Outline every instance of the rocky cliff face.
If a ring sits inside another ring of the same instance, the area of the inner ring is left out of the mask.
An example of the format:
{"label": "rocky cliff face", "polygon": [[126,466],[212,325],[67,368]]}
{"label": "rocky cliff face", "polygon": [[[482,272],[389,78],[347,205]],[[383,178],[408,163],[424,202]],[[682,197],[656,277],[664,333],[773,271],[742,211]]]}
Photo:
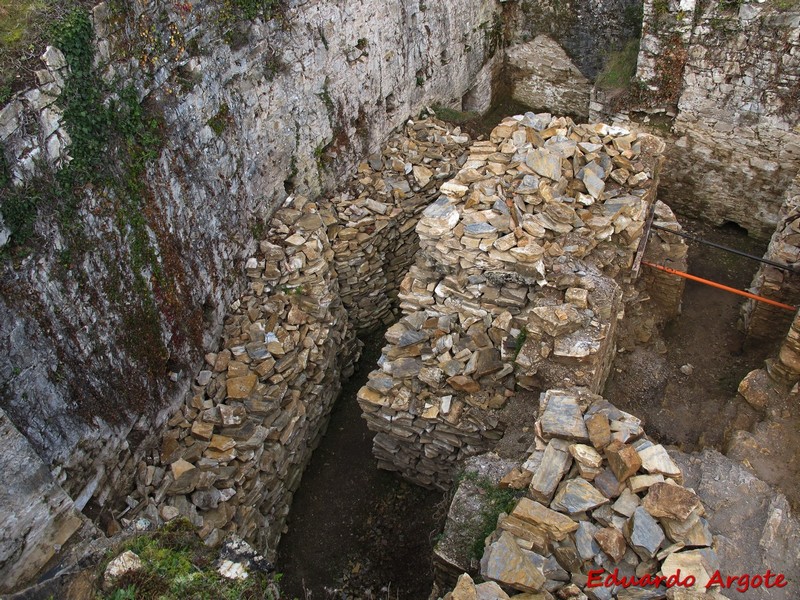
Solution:
{"label": "rocky cliff face", "polygon": [[[18,248],[20,226],[9,221],[9,204],[4,204],[3,246],[12,259],[4,261],[0,302],[0,406],[79,508],[100,509],[119,482],[130,478],[137,450],[186,394],[203,351],[215,349],[224,313],[246,284],[245,265],[272,210],[292,189],[315,195],[334,186],[337,176],[424,104],[459,106],[499,41],[486,33],[499,9],[494,1],[474,0],[429,4],[402,1],[389,9],[381,2],[292,2],[268,20],[227,13],[227,4],[211,0],[191,4],[160,2],[133,5],[126,13],[102,3],[93,10],[95,66],[112,98],[122,98],[122,86],[133,86],[138,107],[157,123],[161,142],[145,169],[123,164],[112,179],[124,185],[90,185],[69,213],[58,206],[21,204],[38,214],[25,252]],[[76,70],[70,55],[51,48],[37,88],[15,96],[0,113],[0,135],[8,178],[20,184],[80,158],[79,135],[70,129],[61,93]],[[131,188],[137,190],[136,204],[125,203]],[[116,158],[110,149],[104,161]]]}
{"label": "rocky cliff face", "polygon": [[642,2],[638,0],[605,0],[598,2],[591,2],[547,0],[543,1],[521,0],[505,3],[511,42],[526,42],[543,34],[555,39],[564,49],[586,78],[593,79],[602,70],[609,53],[621,48],[627,40],[638,37],[641,30]]}

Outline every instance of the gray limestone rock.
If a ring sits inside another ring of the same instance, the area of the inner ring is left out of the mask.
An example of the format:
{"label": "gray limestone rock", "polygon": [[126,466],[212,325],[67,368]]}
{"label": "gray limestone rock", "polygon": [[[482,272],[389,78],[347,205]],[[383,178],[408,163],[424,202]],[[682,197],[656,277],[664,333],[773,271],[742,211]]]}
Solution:
{"label": "gray limestone rock", "polygon": [[594,538],[595,534],[599,531],[598,527],[589,521],[581,521],[578,526],[575,536],[576,547],[579,555],[584,561],[593,559],[600,551],[600,548]]}
{"label": "gray limestone rock", "polygon": [[420,222],[427,230],[428,234],[438,236],[448,232],[453,229],[459,221],[460,217],[458,210],[454,207],[449,198],[445,196],[441,196],[437,201],[427,207],[423,212]]}
{"label": "gray limestone rock", "polygon": [[549,390],[544,394],[545,409],[540,419],[542,431],[544,435],[580,441],[589,441],[588,431],[584,422],[577,396],[555,390]]}
{"label": "gray limestone rock", "polygon": [[559,490],[551,504],[552,508],[572,514],[589,511],[601,505],[608,503],[609,499],[602,494],[589,482],[581,478],[575,478],[567,481]]}
{"label": "gray limestone rock", "polygon": [[561,178],[561,159],[559,155],[548,150],[544,149],[536,149],[528,152],[526,159],[526,164],[539,175],[557,181]]}
{"label": "gray limestone rock", "polygon": [[665,539],[664,533],[656,520],[642,507],[638,507],[629,520],[625,530],[626,537],[634,550],[639,554],[651,559],[658,551]]}
{"label": "gray limestone rock", "polygon": [[569,445],[562,440],[552,438],[545,449],[541,462],[532,479],[529,489],[533,498],[545,504],[549,503],[559,483],[570,467],[572,458],[568,450]]}
{"label": "gray limestone rock", "polygon": [[486,550],[481,561],[481,576],[524,592],[534,592],[541,589],[545,582],[545,578],[541,571],[530,561],[516,543],[513,536],[507,532],[503,532],[497,541],[490,545]]}

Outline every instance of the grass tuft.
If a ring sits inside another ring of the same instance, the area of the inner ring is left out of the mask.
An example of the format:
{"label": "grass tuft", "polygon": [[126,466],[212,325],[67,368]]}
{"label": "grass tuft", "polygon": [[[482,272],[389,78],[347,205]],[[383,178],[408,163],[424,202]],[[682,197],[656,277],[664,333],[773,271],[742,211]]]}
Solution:
{"label": "grass tuft", "polygon": [[639,39],[631,39],[622,50],[609,54],[604,70],[597,77],[596,82],[597,88],[620,90],[629,88],[636,73],[636,69],[639,49]]}
{"label": "grass tuft", "polygon": [[276,583],[280,577],[254,570],[246,580],[228,580],[219,575],[213,567],[216,557],[216,551],[205,546],[190,523],[183,518],[167,524],[158,531],[139,536],[127,542],[108,556],[108,560],[101,564],[100,577],[109,561],[126,550],[134,552],[144,564],[143,569],[123,575],[113,583],[113,587],[98,597],[103,600],[183,600],[187,599],[228,600],[275,600],[280,597]]}
{"label": "grass tuft", "polygon": [[502,489],[498,487],[488,478],[481,476],[474,472],[469,471],[461,475],[460,481],[470,481],[478,488],[484,497],[483,506],[480,516],[480,525],[475,532],[475,538],[471,548],[471,555],[478,560],[482,558],[485,548],[485,540],[496,528],[500,513],[510,513],[520,497],[524,494],[524,490]]}

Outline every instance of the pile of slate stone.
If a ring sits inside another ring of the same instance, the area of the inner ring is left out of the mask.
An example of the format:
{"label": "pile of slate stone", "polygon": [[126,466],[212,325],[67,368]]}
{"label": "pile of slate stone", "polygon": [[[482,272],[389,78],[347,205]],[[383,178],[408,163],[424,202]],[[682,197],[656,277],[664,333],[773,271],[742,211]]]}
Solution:
{"label": "pile of slate stone", "polygon": [[[701,501],[693,491],[682,486],[682,473],[663,446],[653,443],[644,435],[638,419],[582,388],[552,389],[541,396],[535,443],[526,462],[508,472],[499,485],[525,491],[509,514],[501,513],[496,530],[487,538],[480,566],[481,577],[496,584],[482,584],[494,594],[476,597],[506,598],[515,591],[534,593],[538,600],[550,598],[664,598],[666,584],[652,581],[659,575],[668,578],[680,572],[681,582],[694,577],[695,590],[705,591],[705,586],[719,566]],[[475,586],[465,577],[447,599],[467,598],[462,594]],[[636,579],[635,585],[593,585],[615,572],[618,581]],[[595,572],[589,584],[589,572]]]}
{"label": "pile of slate stone", "polygon": [[136,490],[129,496],[130,518],[138,514],[156,521],[186,516],[198,527],[201,537],[209,544],[217,543],[229,532],[254,542],[257,547],[273,553],[301,474],[325,427],[332,403],[338,395],[341,379],[350,375],[359,349],[338,296],[338,283],[333,269],[333,253],[325,228],[336,220],[332,211],[297,197],[274,213],[268,238],[260,243],[260,253],[247,261],[248,291],[234,302],[224,324],[222,350],[206,355],[206,368],[197,374],[191,397],[170,420],[160,448],[139,465]]}
{"label": "pile of slate stone", "polygon": [[629,269],[632,254],[637,248],[650,204],[654,201],[658,174],[663,160],[664,143],[656,137],[602,124],[575,125],[570,119],[530,114],[505,120],[493,130],[489,141],[474,143],[459,174],[440,188],[444,195],[426,210],[418,228],[421,250],[439,264],[468,271],[476,266],[483,273],[516,274],[520,280],[545,286],[577,261],[588,259],[605,273],[614,278],[620,269]]}
{"label": "pile of slate stone", "polygon": [[459,129],[433,118],[408,122],[403,130],[390,137],[381,153],[376,153],[360,165],[348,190],[333,197],[331,201],[336,211],[339,223],[329,228],[343,302],[353,326],[363,331],[391,324],[397,320],[397,286],[413,261],[418,249],[418,237],[415,231],[420,212],[438,196],[441,184],[452,177],[466,158],[465,152],[471,138]]}
{"label": "pile of slate stone", "polygon": [[596,392],[603,388],[613,357],[617,321],[624,312],[624,302],[637,298],[631,268],[655,194],[664,143],[653,137],[603,125],[576,125],[569,119],[530,114],[507,119],[492,132],[490,141],[473,143],[458,175],[440,187],[441,197],[424,210],[416,229],[420,236],[420,256],[401,283],[399,297],[404,317],[386,333],[387,343],[378,367],[358,396],[368,426],[375,432],[374,452],[382,468],[400,471],[405,477],[423,485],[447,488],[459,461],[488,448],[504,434],[500,412],[517,386],[536,391],[559,385],[580,385]]}

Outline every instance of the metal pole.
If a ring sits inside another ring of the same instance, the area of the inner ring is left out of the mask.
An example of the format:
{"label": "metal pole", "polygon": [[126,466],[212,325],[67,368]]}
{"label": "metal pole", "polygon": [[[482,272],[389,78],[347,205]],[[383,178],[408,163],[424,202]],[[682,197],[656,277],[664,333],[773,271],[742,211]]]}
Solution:
{"label": "metal pole", "polygon": [[713,287],[755,300],[793,312],[797,310],[796,308],[788,305],[747,292],[730,287],[680,271],[667,267],[643,261],[642,264],[656,269]]}
{"label": "metal pole", "polygon": [[722,250],[736,254],[746,258],[770,265],[780,269],[790,271],[796,273],[800,273],[800,268],[776,262],[762,257],[758,257],[733,248],[732,248],[703,239],[681,231],[676,231],[653,223],[652,228],[668,232],[691,240],[703,244]]}

